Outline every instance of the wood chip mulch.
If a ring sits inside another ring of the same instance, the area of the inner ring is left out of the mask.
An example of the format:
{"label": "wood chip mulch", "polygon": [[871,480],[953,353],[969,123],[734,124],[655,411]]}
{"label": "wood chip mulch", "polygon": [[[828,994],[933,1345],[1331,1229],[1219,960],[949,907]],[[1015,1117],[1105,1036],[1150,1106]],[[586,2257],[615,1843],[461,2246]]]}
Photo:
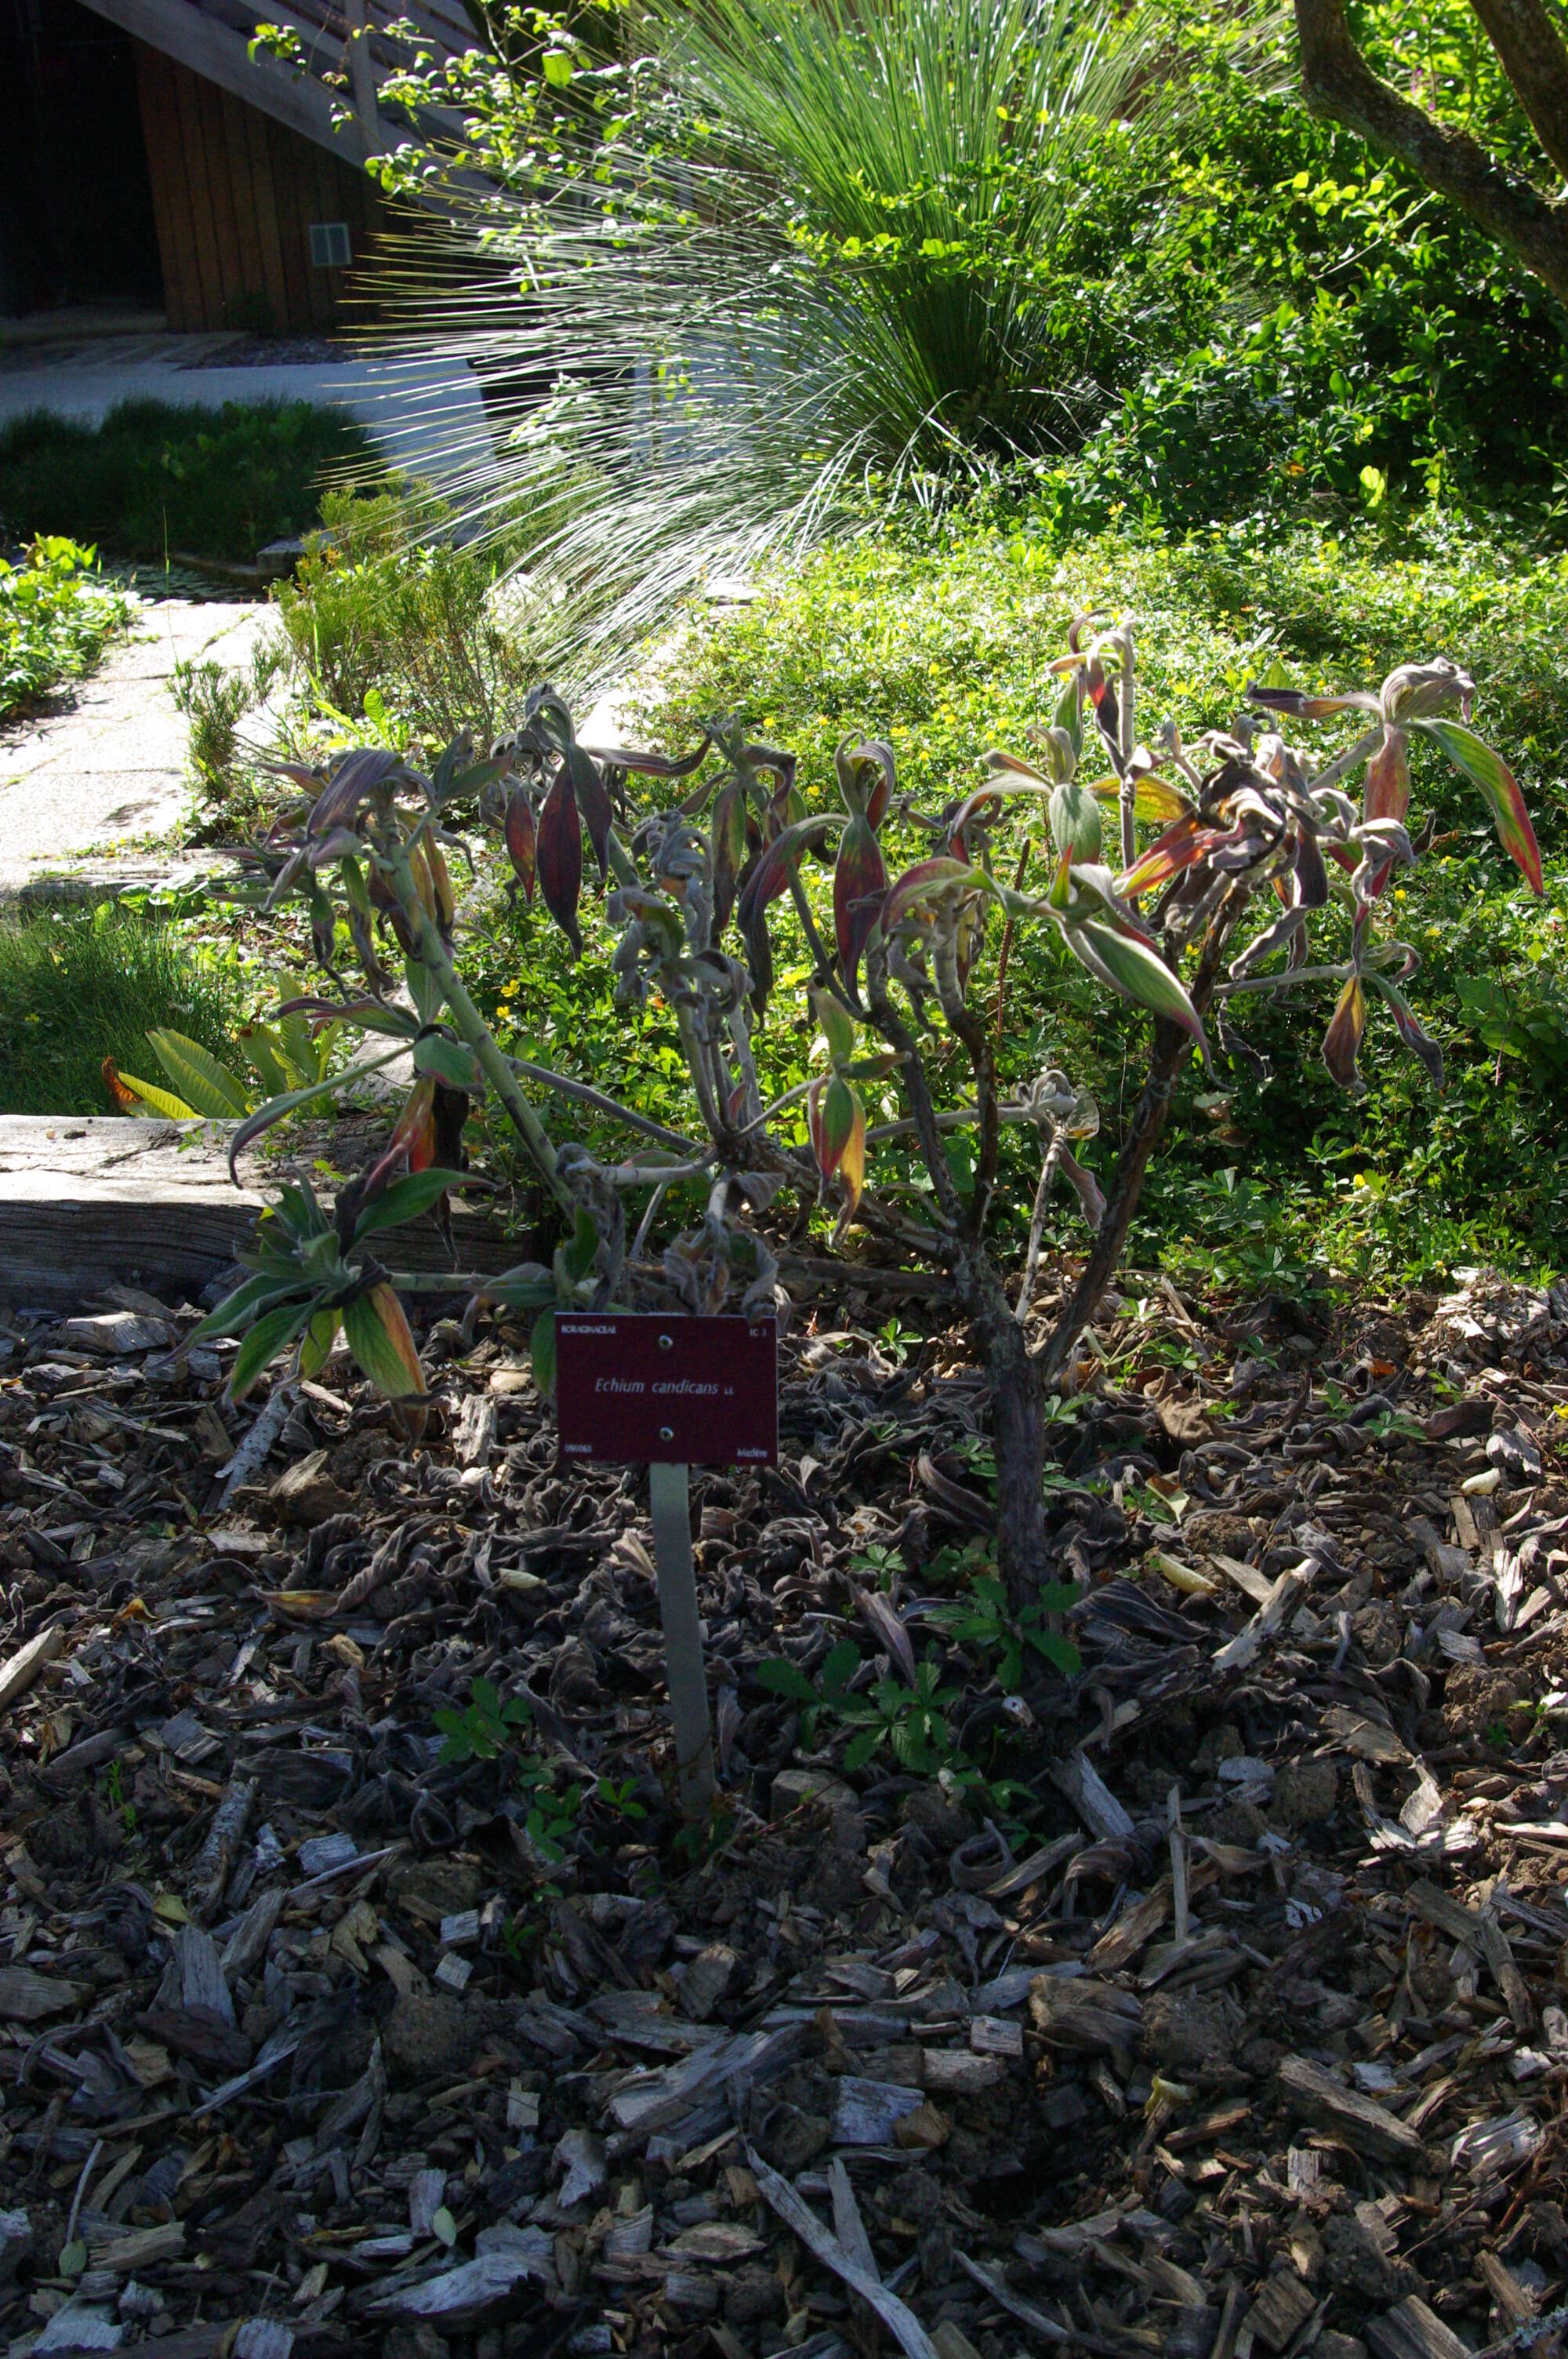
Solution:
{"label": "wood chip mulch", "polygon": [[[511,1334],[438,1322],[425,1342],[438,1407],[410,1444],[343,1361],[231,1411],[220,1400],[226,1353],[180,1348],[197,1309],[121,1289],[70,1316],[0,1314],[0,2340],[12,2354],[156,2346],[163,2359],[638,2354],[1010,2359],[1022,2353],[1403,2359],[1561,2350],[1568,2306],[1563,2089],[1568,2075],[1568,1298],[1473,1275],[1444,1301],[1359,1303],[1322,1320],[1284,1300],[1204,1317],[1157,1279],[1126,1279],[1087,1387],[1053,1428],[1051,1574],[1079,1582],[1077,1679],[1024,1669],[1019,1693],[930,1618],[987,1534],[985,1386],[952,1337],[808,1326],[784,1344],[781,1467],[695,1477],[694,1511],[724,1807],[709,1855],[683,1852],[673,1810],[644,1477],[557,1470],[554,1434]],[[757,1684],[757,1666],[783,1654],[809,1674],[849,1633],[875,1679],[935,1656],[966,1757],[1022,1788],[1008,1818],[957,1779],[913,1777],[886,1748],[846,1774],[843,1729]],[[531,1708],[497,1755],[444,1760],[437,1713],[468,1712],[476,1679]]]}

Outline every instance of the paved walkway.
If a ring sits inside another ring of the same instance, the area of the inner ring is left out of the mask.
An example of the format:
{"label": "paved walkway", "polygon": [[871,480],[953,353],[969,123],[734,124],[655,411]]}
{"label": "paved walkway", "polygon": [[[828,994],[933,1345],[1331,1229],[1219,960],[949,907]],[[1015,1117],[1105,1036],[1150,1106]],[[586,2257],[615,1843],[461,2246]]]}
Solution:
{"label": "paved walkway", "polygon": [[170,686],[176,661],[208,658],[232,666],[246,659],[267,609],[259,604],[170,600],[145,605],[135,636],[110,651],[97,670],[68,694],[46,719],[0,726],[0,899],[10,898],[42,868],[57,868],[91,846],[165,831],[180,821],[188,799],[185,768],[188,723],[174,705]]}

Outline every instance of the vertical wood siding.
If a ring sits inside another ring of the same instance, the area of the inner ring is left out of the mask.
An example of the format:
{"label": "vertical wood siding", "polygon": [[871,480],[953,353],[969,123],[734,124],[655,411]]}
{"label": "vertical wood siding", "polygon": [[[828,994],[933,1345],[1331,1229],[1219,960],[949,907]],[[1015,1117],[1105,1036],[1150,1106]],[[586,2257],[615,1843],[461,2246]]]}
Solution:
{"label": "vertical wood siding", "polygon": [[237,329],[297,335],[329,333],[338,323],[351,272],[311,267],[308,232],[312,222],[342,221],[348,224],[354,260],[360,262],[382,217],[377,192],[362,172],[138,40],[135,47],[138,88],[171,332]]}

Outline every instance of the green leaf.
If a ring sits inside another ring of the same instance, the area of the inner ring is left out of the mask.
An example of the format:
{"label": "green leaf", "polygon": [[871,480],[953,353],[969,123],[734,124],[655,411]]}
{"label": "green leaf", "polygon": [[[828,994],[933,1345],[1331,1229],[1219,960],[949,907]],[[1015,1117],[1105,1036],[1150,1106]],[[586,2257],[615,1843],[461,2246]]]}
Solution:
{"label": "green leaf", "polygon": [[299,1370],[301,1376],[313,1377],[318,1374],[330,1353],[341,1325],[341,1314],[335,1307],[318,1311],[311,1319],[300,1349]]}
{"label": "green leaf", "polygon": [[586,1277],[593,1269],[599,1245],[599,1233],[590,1213],[584,1208],[579,1209],[573,1239],[562,1250],[562,1258],[569,1278],[575,1283]]}
{"label": "green leaf", "polygon": [[310,1315],[310,1305],[308,1301],[287,1303],[259,1318],[244,1337],[228,1382],[228,1398],[236,1403],[244,1398],[272,1360],[297,1339]]}
{"label": "green leaf", "polygon": [[[239,1334],[255,1313],[281,1292],[278,1277],[265,1271],[246,1279],[217,1306],[192,1330],[186,1343],[192,1344]],[[289,1265],[289,1279],[284,1282],[297,1284],[297,1272]]]}
{"label": "green leaf", "polygon": [[1520,790],[1506,761],[1469,729],[1453,721],[1433,718],[1413,723],[1440,745],[1455,767],[1479,788],[1492,813],[1499,842],[1530,885],[1537,897],[1544,897],[1543,875],[1540,850]]}
{"label": "green leaf", "polygon": [[488,1678],[479,1677],[471,1681],[470,1697],[473,1703],[489,1718],[498,1718],[500,1708],[499,1690]]}
{"label": "green leaf", "polygon": [[1063,1612],[1069,1610],[1079,1602],[1080,1592],[1075,1584],[1058,1582],[1043,1583],[1037,1593],[1034,1603],[1041,1613]]}
{"label": "green leaf", "polygon": [[394,1399],[423,1397],[426,1390],[424,1376],[400,1301],[389,1285],[382,1281],[345,1306],[342,1312],[343,1332],[357,1364],[384,1395]]}
{"label": "green leaf", "polygon": [[356,1243],[375,1232],[422,1217],[448,1189],[462,1184],[463,1175],[453,1169],[431,1167],[392,1182],[370,1205],[355,1225],[354,1239]]}
{"label": "green leaf", "polygon": [[816,1693],[810,1682],[794,1663],[782,1658],[772,1658],[756,1667],[752,1675],[757,1684],[773,1694],[808,1703],[816,1701]]}
{"label": "green leaf", "polygon": [[557,1358],[556,1314],[553,1307],[542,1311],[533,1329],[530,1348],[533,1373],[536,1389],[546,1401],[554,1403]]}
{"label": "green leaf", "polygon": [[853,1640],[847,1638],[837,1643],[827,1656],[822,1667],[821,1682],[824,1693],[830,1697],[842,1690],[860,1668],[861,1659],[860,1649]]}
{"label": "green leaf", "polygon": [[1054,1633],[1031,1631],[1028,1635],[1033,1647],[1065,1677],[1076,1676],[1082,1667],[1082,1658],[1077,1649],[1068,1641]]}
{"label": "green leaf", "polygon": [[850,1740],[844,1756],[844,1766],[847,1770],[857,1770],[866,1766],[871,1758],[881,1740],[882,1732],[879,1729],[862,1731]]}
{"label": "green leaf", "polygon": [[287,1115],[307,1104],[337,1093],[362,1076],[381,1070],[404,1053],[402,1045],[345,1071],[265,1102],[241,1124],[229,1147],[229,1169],[237,1184],[236,1159],[243,1148]]}
{"label": "green leaf", "polygon": [[149,1029],[146,1037],[172,1085],[202,1117],[213,1119],[242,1118],[251,1111],[250,1101],[239,1082],[202,1045],[169,1028]]}
{"label": "green leaf", "polygon": [[570,54],[559,49],[550,49],[543,52],[542,66],[546,82],[551,88],[563,89],[569,85],[574,76]]}
{"label": "green leaf", "polygon": [[1079,936],[1123,995],[1159,1016],[1179,1024],[1206,1049],[1203,1026],[1180,980],[1146,943],[1092,919],[1065,929],[1069,946],[1076,948]]}
{"label": "green leaf", "polygon": [[431,1073],[452,1088],[478,1094],[482,1090],[483,1080],[474,1053],[464,1045],[434,1032],[424,1035],[415,1045],[413,1061],[418,1073]]}
{"label": "green leaf", "polygon": [[477,1299],[487,1303],[498,1303],[515,1310],[536,1310],[555,1300],[557,1289],[553,1274],[541,1264],[524,1263],[485,1282]]}
{"label": "green leaf", "polygon": [[156,1085],[148,1083],[127,1072],[120,1071],[117,1076],[121,1083],[141,1099],[156,1113],[167,1119],[180,1121],[200,1119],[196,1108],[177,1095]]}
{"label": "green leaf", "polygon": [[443,996],[440,985],[431,970],[410,956],[405,962],[405,975],[411,1001],[422,1025],[434,1023],[440,1016],[443,1005]]}
{"label": "green leaf", "polygon": [[1101,858],[1103,833],[1099,803],[1090,788],[1076,781],[1065,781],[1054,788],[1049,803],[1049,822],[1058,853],[1070,852],[1076,861],[1098,862]]}

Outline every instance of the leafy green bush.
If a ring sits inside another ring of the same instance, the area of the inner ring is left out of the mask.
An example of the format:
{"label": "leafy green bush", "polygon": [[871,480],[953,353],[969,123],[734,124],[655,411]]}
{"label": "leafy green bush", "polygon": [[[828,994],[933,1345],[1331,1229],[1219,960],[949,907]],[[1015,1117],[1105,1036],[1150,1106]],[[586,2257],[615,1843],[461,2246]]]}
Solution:
{"label": "leafy green bush", "polygon": [[133,399],[119,405],[96,427],[39,409],[0,428],[0,533],[18,538],[39,532],[64,532],[129,559],[157,561],[177,553],[249,564],[266,542],[309,529],[318,517],[321,484],[330,476],[373,465],[369,438],[344,412],[303,402],[228,403],[220,410]]}
{"label": "leafy green bush", "polygon": [[27,706],[65,680],[78,678],[92,669],[110,637],[132,620],[137,602],[124,591],[103,582],[95,571],[95,550],[56,535],[35,539],[15,565],[0,557],[0,719]]}
{"label": "leafy green bush", "polygon": [[515,542],[511,535],[483,547],[456,545],[449,537],[449,514],[417,488],[395,483],[374,490],[339,488],[322,497],[322,532],[312,537],[292,581],[277,585],[278,611],[297,670],[316,705],[353,723],[371,711],[390,716],[432,744],[446,744],[466,725],[492,736],[511,717],[541,664],[540,628],[522,587],[502,587]]}
{"label": "leafy green bush", "polygon": [[[695,619],[641,694],[636,724],[657,743],[684,742],[701,715],[741,708],[761,734],[798,746],[807,802],[830,790],[833,746],[869,714],[879,716],[915,808],[936,810],[960,788],[994,737],[1015,743],[1053,709],[1052,654],[1071,605],[1140,615],[1140,669],[1156,710],[1179,698],[1199,725],[1229,726],[1253,678],[1280,659],[1307,682],[1375,682],[1411,646],[1465,661],[1480,683],[1490,734],[1508,746],[1542,837],[1547,899],[1534,903],[1485,840],[1473,802],[1437,763],[1416,756],[1418,790],[1439,824],[1433,854],[1398,887],[1400,927],[1425,962],[1415,994],[1449,1060],[1441,1098],[1404,1060],[1373,1043],[1366,1060],[1368,1099],[1348,1109],[1317,1059],[1316,1043],[1280,1010],[1257,1009],[1245,1029],[1273,1069],[1266,1081],[1242,1063],[1180,1083],[1169,1146],[1147,1183],[1139,1245],[1211,1277],[1269,1284],[1312,1267],[1423,1275],[1480,1255],[1558,1266],[1568,1224],[1568,1180],[1553,1144],[1560,1117],[1545,1064],[1499,1049],[1459,986],[1481,977],[1537,1009],[1562,959],[1568,908],[1564,835],[1568,691],[1557,653],[1568,630],[1568,561],[1543,560],[1451,519],[1422,518],[1406,532],[1229,527],[1169,546],[1120,532],[1064,544],[1049,516],[995,510],[901,537],[835,546],[723,620]],[[1054,953],[1048,939],[1022,930],[1011,944],[998,1039],[1003,1081],[1015,1085],[1054,1060],[1094,1092],[1112,1135],[1131,1102],[1136,1023]],[[1040,875],[1042,830],[1021,822],[996,850],[997,873],[1011,879],[1026,839],[1033,845],[1024,882]],[[553,1003],[551,986],[529,999],[532,1028]],[[1046,1241],[1071,1247],[1070,1225],[1054,1223]],[[632,1055],[625,1043],[605,1047],[607,1062]]]}
{"label": "leafy green bush", "polygon": [[[1272,92],[1238,74],[1223,46],[1192,84],[1193,123],[1160,188],[1139,187],[1112,148],[1088,158],[1105,249],[1088,266],[1099,310],[1138,328],[1104,381],[1118,396],[1082,449],[1039,468],[1065,523],[1083,529],[1125,514],[1181,527],[1229,519],[1252,510],[1381,509],[1391,500],[1491,502],[1543,522],[1560,521],[1568,453],[1562,396],[1568,363],[1563,317],[1538,283],[1400,168],[1372,156],[1353,137],[1306,114],[1292,84]],[[1422,54],[1404,67],[1440,81],[1443,38],[1475,23],[1466,6],[1422,7]],[[1487,85],[1465,112],[1495,123],[1508,113],[1504,93]],[[1379,13],[1411,20],[1416,12],[1401,5]]]}
{"label": "leafy green bush", "polygon": [[171,687],[172,701],[189,723],[187,757],[190,776],[203,799],[221,808],[231,807],[248,784],[240,737],[241,723],[262,706],[289,665],[289,649],[274,637],[257,641],[246,664],[230,669],[210,659],[176,663]]}
{"label": "leafy green bush", "polygon": [[135,1071],[148,1059],[148,1030],[171,1027],[224,1062],[234,1061],[242,1003],[238,975],[212,948],[195,946],[187,933],[104,902],[90,913],[51,913],[0,921],[0,1111],[16,1114],[92,1114],[110,1110],[103,1071],[105,1056]]}

